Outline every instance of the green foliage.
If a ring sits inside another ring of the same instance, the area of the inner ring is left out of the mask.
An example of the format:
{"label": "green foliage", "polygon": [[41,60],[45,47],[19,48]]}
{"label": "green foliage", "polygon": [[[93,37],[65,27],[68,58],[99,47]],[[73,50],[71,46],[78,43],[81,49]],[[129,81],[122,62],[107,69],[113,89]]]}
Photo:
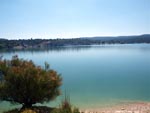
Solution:
{"label": "green foliage", "polygon": [[39,66],[37,66],[31,61],[20,59],[16,56],[13,56],[11,60],[0,60],[0,70],[4,76],[4,78],[0,84],[0,100],[4,100],[9,101],[15,103],[19,103],[23,105],[23,107],[30,107],[33,105],[31,104],[46,102],[44,101],[49,101],[55,99],[60,93],[59,87],[60,87],[62,80],[60,76],[56,71],[47,68],[50,65],[46,64],[48,66],[44,69],[43,69]]}

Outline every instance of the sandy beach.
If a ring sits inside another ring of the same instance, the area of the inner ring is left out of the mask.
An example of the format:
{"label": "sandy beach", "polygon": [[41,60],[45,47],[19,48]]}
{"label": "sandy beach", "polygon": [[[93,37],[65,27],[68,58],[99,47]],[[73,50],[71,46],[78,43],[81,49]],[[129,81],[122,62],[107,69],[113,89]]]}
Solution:
{"label": "sandy beach", "polygon": [[93,108],[89,109],[91,108],[87,109],[82,109],[81,112],[82,113],[82,112],[87,113],[150,113],[150,102],[138,102],[134,103],[130,103],[118,105],[111,107],[100,108],[96,108],[92,109]]}

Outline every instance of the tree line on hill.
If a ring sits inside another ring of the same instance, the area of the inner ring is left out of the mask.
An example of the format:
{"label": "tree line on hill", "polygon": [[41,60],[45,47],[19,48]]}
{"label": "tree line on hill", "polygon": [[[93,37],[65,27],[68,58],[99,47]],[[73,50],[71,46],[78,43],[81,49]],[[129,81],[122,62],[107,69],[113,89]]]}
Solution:
{"label": "tree line on hill", "polygon": [[78,38],[62,39],[30,39],[22,39],[16,40],[0,39],[0,49],[24,49],[41,48],[47,48],[52,47],[65,46],[86,45],[91,45],[108,44],[124,44],[141,43],[150,43],[150,34],[146,34],[144,35],[130,36],[126,36],[110,37],[84,37]]}

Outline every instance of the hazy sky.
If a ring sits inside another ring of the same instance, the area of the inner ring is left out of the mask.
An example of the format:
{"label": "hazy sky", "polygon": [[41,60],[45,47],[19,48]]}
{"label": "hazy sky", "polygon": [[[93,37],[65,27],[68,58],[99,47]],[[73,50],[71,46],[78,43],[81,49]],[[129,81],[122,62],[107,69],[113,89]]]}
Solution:
{"label": "hazy sky", "polygon": [[0,38],[16,39],[29,38],[71,38],[75,37],[96,36],[110,36],[127,35],[150,34],[150,0],[0,0]]}

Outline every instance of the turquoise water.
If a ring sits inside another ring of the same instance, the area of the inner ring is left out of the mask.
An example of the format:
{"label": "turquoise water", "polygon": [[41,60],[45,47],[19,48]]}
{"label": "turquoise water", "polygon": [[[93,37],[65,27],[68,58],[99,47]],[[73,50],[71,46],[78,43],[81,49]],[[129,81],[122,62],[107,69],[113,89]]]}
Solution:
{"label": "turquoise water", "polygon": [[[51,68],[56,70],[62,75],[63,79],[62,94],[66,91],[69,96],[70,94],[71,101],[73,104],[82,108],[107,106],[115,104],[127,102],[144,101],[150,101],[150,44],[127,44],[125,45],[112,45],[90,46],[66,47],[49,49],[49,50],[16,51],[6,52],[1,52],[0,54],[4,56],[4,58],[10,59],[12,56],[17,54],[21,58],[27,59],[31,59],[38,65],[43,66],[45,61],[49,63]],[[0,105],[0,111],[13,107],[10,105],[6,102],[2,102]],[[57,99],[55,103],[46,103],[50,106],[58,105],[63,97],[63,96]]]}

